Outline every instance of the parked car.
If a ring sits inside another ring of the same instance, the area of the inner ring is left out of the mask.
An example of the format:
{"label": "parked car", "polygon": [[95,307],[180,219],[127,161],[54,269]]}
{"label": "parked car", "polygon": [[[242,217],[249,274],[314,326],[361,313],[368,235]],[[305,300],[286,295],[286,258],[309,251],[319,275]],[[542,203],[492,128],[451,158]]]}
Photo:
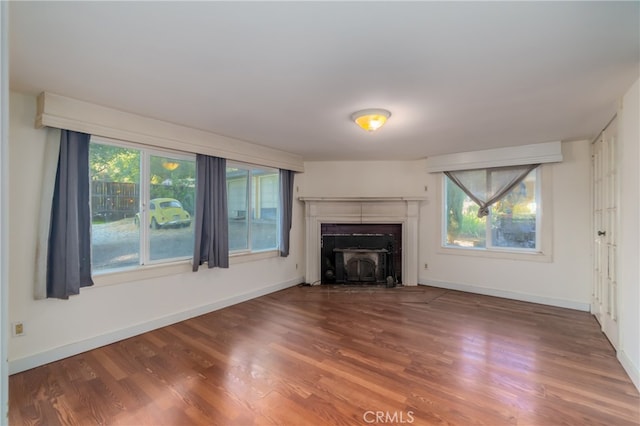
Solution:
{"label": "parked car", "polygon": [[[178,200],[171,198],[156,198],[149,201],[149,224],[152,229],[157,229],[163,227],[169,227],[173,226],[178,227],[186,227],[190,226],[191,222],[190,214],[186,211]],[[137,213],[134,219],[134,221],[138,226],[140,222],[140,213]]]}

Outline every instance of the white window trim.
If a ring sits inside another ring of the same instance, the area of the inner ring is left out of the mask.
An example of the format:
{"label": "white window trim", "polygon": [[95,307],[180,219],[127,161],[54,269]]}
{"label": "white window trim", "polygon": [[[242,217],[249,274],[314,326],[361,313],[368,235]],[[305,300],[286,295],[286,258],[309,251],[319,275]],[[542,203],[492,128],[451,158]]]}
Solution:
{"label": "white window trim", "polygon": [[536,232],[536,236],[538,249],[534,251],[529,249],[505,248],[499,247],[477,248],[448,246],[444,246],[446,227],[444,211],[445,177],[444,173],[440,173],[440,189],[437,193],[438,218],[440,226],[440,233],[436,243],[437,247],[436,252],[445,255],[466,256],[501,259],[546,262],[552,262],[553,258],[552,253],[553,242],[552,228],[553,220],[552,213],[553,209],[552,202],[552,170],[551,165],[544,164],[539,167],[536,189],[539,193],[540,206],[537,206],[539,210],[537,217],[537,228],[542,232]]}
{"label": "white window trim", "polygon": [[[235,250],[229,250],[229,260],[236,258],[234,263],[243,263],[254,260],[258,260],[265,258],[273,257],[272,253],[279,254],[278,248],[280,245],[280,230],[281,224],[279,218],[276,221],[277,226],[276,231],[276,247],[262,250],[253,250],[252,248]],[[226,167],[234,167],[249,171],[248,180],[251,184],[252,176],[251,169],[258,168],[262,170],[271,171],[278,174],[280,170],[272,167],[234,161],[227,161]],[[251,205],[250,203],[252,198],[253,188],[247,188],[247,199],[248,237],[248,243],[250,246],[251,238],[251,221],[250,217]],[[276,214],[278,218],[280,217],[279,206]]]}
{"label": "white window trim", "polygon": [[84,288],[83,291],[93,288],[144,280],[164,277],[172,275],[189,272],[192,270],[192,260],[185,260],[185,261],[157,264],[153,264],[139,265],[126,268],[107,270],[101,271],[97,273],[93,272],[92,277],[94,283],[93,287]]}
{"label": "white window trim", "polygon": [[166,264],[183,260],[190,260],[194,257],[192,252],[190,256],[183,256],[154,260],[150,260],[151,250],[150,225],[148,222],[148,211],[149,207],[146,202],[150,202],[151,183],[149,179],[151,171],[150,168],[152,156],[161,157],[166,157],[174,159],[192,161],[195,165],[196,157],[195,153],[191,155],[152,148],[141,149],[142,158],[141,175],[146,177],[140,183],[140,193],[144,194],[144,198],[140,197],[140,203],[139,210],[141,213],[140,228],[141,232],[140,239],[140,257],[143,262],[138,266]]}
{"label": "white window trim", "polygon": [[268,249],[268,250],[249,252],[244,251],[242,252],[235,252],[229,254],[229,261],[230,265],[239,264],[260,260],[277,257],[279,257],[279,250],[275,249]]}
{"label": "white window trim", "polygon": [[[173,262],[168,262],[160,264],[156,264],[140,265],[132,267],[104,271],[91,275],[95,286],[83,288],[83,291],[89,291],[94,288],[116,285],[137,281],[160,278],[185,273],[192,273],[192,259]],[[266,259],[279,257],[279,250],[266,251],[251,253],[238,253],[229,255],[229,262],[230,266],[262,260]]]}

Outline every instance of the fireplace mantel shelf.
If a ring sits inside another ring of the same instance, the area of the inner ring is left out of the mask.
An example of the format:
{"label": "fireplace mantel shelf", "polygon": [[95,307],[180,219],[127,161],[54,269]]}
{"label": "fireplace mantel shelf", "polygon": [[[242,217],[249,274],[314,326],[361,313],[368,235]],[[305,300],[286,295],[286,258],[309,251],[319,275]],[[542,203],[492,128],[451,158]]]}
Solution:
{"label": "fireplace mantel shelf", "polygon": [[428,197],[422,196],[406,196],[384,197],[377,196],[375,197],[299,197],[298,200],[306,202],[316,202],[320,201],[333,202],[368,202],[375,201],[373,202],[396,201],[426,201]]}

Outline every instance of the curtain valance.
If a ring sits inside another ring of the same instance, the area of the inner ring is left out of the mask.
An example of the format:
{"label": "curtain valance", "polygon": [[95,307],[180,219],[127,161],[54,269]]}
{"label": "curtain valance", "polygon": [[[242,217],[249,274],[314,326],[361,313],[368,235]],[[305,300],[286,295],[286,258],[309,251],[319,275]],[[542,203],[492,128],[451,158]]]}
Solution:
{"label": "curtain valance", "polygon": [[531,164],[533,165],[516,166],[469,170],[445,171],[444,174],[459,187],[480,207],[478,211],[478,217],[483,217],[489,215],[489,208],[495,203],[499,201],[524,180],[527,175],[540,164]]}

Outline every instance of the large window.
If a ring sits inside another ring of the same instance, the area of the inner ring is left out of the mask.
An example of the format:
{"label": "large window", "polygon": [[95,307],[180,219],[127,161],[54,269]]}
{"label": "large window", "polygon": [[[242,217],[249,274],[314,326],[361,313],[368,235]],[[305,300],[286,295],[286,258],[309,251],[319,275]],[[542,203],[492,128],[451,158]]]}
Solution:
{"label": "large window", "polygon": [[[445,176],[444,189],[445,198],[444,209],[444,237],[443,246],[448,247],[454,247],[519,251],[540,251],[540,212],[539,167],[530,172],[525,179],[500,200],[491,206],[488,217],[478,217],[478,205],[467,196],[458,186]],[[490,171],[481,170],[482,174],[490,179]]]}
{"label": "large window", "polygon": [[229,250],[234,253],[263,251],[276,249],[278,245],[278,230],[279,178],[278,170],[238,164],[228,164],[226,172],[229,228]]}
{"label": "large window", "polygon": [[90,154],[92,229],[92,270],[96,272],[191,258],[194,246],[193,217],[195,202],[195,156],[147,149],[123,144],[112,144],[93,138],[90,144]]}
{"label": "large window", "polygon": [[[95,273],[193,258],[194,249],[195,169],[195,155],[158,150],[125,143],[102,140],[94,137],[90,144],[90,162],[92,229],[92,268]],[[229,163],[226,170],[229,237],[229,251],[234,254],[249,253],[278,249],[279,170],[239,164]]]}

